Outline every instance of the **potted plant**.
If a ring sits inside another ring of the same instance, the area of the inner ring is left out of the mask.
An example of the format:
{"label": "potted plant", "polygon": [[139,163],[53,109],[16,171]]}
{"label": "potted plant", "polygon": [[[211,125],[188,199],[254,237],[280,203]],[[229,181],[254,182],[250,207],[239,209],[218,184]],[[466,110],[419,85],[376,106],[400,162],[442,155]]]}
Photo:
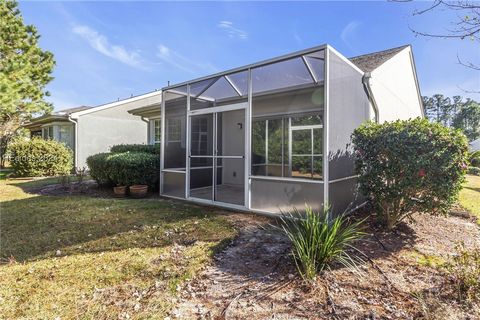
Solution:
{"label": "potted plant", "polygon": [[141,198],[145,197],[148,191],[148,186],[146,185],[131,185],[129,188],[130,195],[135,198]]}
{"label": "potted plant", "polygon": [[124,197],[126,196],[126,192],[127,188],[126,186],[115,186],[114,188],[113,186],[115,196],[118,197]]}

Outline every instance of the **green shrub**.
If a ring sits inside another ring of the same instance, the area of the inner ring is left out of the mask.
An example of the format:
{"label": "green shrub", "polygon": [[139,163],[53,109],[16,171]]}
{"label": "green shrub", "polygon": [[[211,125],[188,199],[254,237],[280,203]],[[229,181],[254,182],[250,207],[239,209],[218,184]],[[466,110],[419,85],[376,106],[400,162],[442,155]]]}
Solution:
{"label": "green shrub", "polygon": [[480,168],[480,151],[469,152],[469,161],[471,166],[474,167]]}
{"label": "green shrub", "polygon": [[100,153],[88,157],[86,161],[89,169],[89,173],[92,178],[100,185],[112,185],[114,184],[109,175],[110,168],[110,164],[108,162],[108,158],[112,153]]}
{"label": "green shrub", "polygon": [[124,153],[112,153],[108,158],[108,163],[110,167],[109,173],[110,171],[109,177],[115,184],[127,186],[138,184],[147,185],[154,188],[159,179],[159,158],[157,155],[137,152],[126,152]]}
{"label": "green shrub", "polygon": [[457,253],[452,257],[450,261],[446,263],[444,267],[449,275],[449,280],[453,287],[458,297],[459,301],[469,300],[480,301],[480,248],[477,248],[469,250],[462,244],[456,247]]}
{"label": "green shrub", "polygon": [[311,280],[315,278],[316,274],[328,268],[332,263],[336,262],[348,267],[355,267],[357,261],[347,253],[348,249],[356,250],[352,244],[365,234],[359,230],[362,222],[348,223],[348,220],[342,215],[331,217],[331,211],[327,209],[322,213],[315,212],[309,207],[307,207],[304,215],[295,209],[293,212],[282,215],[281,220],[282,228],[292,244],[292,253],[298,270],[301,276],[305,279]]}
{"label": "green shrub", "polygon": [[475,175],[480,176],[480,168],[478,167],[468,167],[467,173],[471,175]]}
{"label": "green shrub", "polygon": [[391,229],[405,218],[410,218],[414,212],[425,213],[446,213],[451,206],[456,200],[461,189],[467,167],[467,139],[460,131],[447,128],[437,123],[430,123],[427,119],[419,119],[388,122],[383,124],[367,123],[355,130],[352,136],[355,152],[356,172],[359,176],[359,186],[361,191],[370,198],[381,222],[385,225],[387,229]]}
{"label": "green shrub", "polygon": [[133,144],[132,144],[122,144],[118,145],[115,145],[110,148],[110,152],[114,153],[135,152],[140,152],[154,154],[160,155],[160,146],[158,145]]}
{"label": "green shrub", "polygon": [[101,153],[88,157],[87,162],[90,170],[90,174],[99,184],[106,185],[117,185],[128,186],[138,184],[147,185],[151,187],[155,187],[159,179],[159,159],[158,155],[148,153],[136,152],[125,152],[123,153]]}
{"label": "green shrub", "polygon": [[10,155],[9,159],[11,167],[14,169],[15,175],[23,177],[46,176],[64,175],[69,174],[73,167],[73,152],[65,144],[52,140],[45,140],[38,138],[34,138],[30,140],[17,141],[9,146]]}

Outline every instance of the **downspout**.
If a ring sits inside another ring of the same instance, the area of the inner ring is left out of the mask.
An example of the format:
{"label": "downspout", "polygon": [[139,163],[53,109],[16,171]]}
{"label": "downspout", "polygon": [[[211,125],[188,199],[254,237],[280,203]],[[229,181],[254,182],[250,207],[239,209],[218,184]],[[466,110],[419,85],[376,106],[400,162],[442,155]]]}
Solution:
{"label": "downspout", "polygon": [[68,120],[74,124],[74,164],[74,168],[77,168],[78,160],[78,125],[77,120],[73,119],[69,114],[68,119]]}
{"label": "downspout", "polygon": [[144,117],[145,116],[140,116],[141,120],[145,122],[147,125],[147,144],[149,145],[151,144],[150,137],[150,133],[151,129],[150,127],[150,123],[149,119]]}
{"label": "downspout", "polygon": [[375,122],[378,123],[379,121],[379,109],[372,91],[371,84],[371,73],[367,71],[362,78],[362,82],[368,98],[371,103],[374,110],[375,116]]}

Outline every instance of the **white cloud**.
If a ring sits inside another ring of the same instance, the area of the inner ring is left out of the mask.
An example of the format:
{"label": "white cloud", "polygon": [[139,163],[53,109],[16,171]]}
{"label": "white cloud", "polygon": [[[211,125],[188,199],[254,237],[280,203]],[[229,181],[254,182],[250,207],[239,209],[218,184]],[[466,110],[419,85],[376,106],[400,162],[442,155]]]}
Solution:
{"label": "white cloud", "polygon": [[136,67],[141,67],[141,59],[139,54],[134,51],[130,51],[119,45],[115,45],[110,43],[107,37],[99,33],[95,30],[87,26],[81,25],[77,25],[73,27],[72,31],[76,34],[80,36],[88,42],[92,48],[106,56],[114,59],[128,65]]}
{"label": "white cloud", "polygon": [[351,43],[350,42],[351,37],[353,37],[354,36],[357,29],[360,25],[360,23],[359,22],[354,20],[354,21],[349,22],[343,29],[340,35],[340,38],[347,44]]}
{"label": "white cloud", "polygon": [[197,62],[171,49],[164,44],[160,44],[157,48],[157,52],[156,56],[164,62],[168,63],[174,67],[185,71],[191,74],[197,74],[203,72],[207,72],[211,73],[219,70],[210,63],[205,63]]}
{"label": "white cloud", "polygon": [[246,31],[239,29],[235,27],[234,26],[233,22],[224,20],[218,23],[217,27],[218,27],[223,30],[227,33],[228,37],[233,38],[238,38],[244,40],[248,39],[248,34]]}

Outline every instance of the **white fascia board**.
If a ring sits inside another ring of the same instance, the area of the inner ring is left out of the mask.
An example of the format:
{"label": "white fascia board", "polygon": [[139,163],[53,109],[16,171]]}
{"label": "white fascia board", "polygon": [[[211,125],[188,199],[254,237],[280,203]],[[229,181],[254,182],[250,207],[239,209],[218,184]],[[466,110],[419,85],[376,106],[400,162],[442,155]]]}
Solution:
{"label": "white fascia board", "polygon": [[73,119],[77,119],[81,116],[87,114],[103,110],[110,108],[119,106],[124,104],[151,97],[157,96],[157,95],[161,97],[162,92],[163,91],[160,90],[156,91],[141,95],[133,97],[118,101],[113,102],[98,106],[99,107],[93,107],[93,108],[73,113],[69,116]]}
{"label": "white fascia board", "polygon": [[362,75],[366,74],[365,73],[351,61],[335,49],[331,46],[327,44],[327,48],[337,55],[339,57],[345,62]]}
{"label": "white fascia board", "polygon": [[[418,79],[417,74],[414,56],[413,55],[413,50],[411,46],[410,45],[405,49],[409,49],[409,53],[411,62],[411,65],[416,84],[417,92],[418,97],[420,106],[423,106],[423,101],[421,93]],[[425,111],[423,107],[421,107],[421,111],[422,113],[424,118],[426,118],[426,116]]]}

